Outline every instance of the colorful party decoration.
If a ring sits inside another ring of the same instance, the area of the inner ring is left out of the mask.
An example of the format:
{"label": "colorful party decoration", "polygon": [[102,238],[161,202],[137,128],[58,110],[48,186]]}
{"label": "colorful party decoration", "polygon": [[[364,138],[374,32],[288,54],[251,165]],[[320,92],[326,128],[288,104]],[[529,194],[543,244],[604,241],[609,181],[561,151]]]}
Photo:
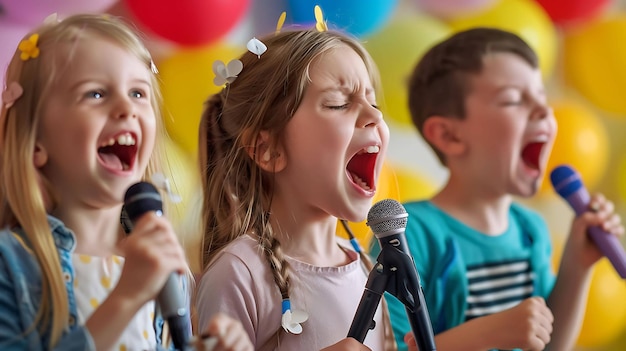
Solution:
{"label": "colorful party decoration", "polygon": [[162,82],[162,89],[164,101],[164,115],[166,128],[174,140],[185,150],[190,154],[195,155],[197,151],[199,125],[204,103],[210,95],[219,91],[223,87],[214,85],[215,74],[212,69],[213,62],[220,60],[224,62],[228,62],[240,56],[244,49],[221,43],[197,49],[189,49],[177,51],[158,65]]}
{"label": "colorful party decoration", "polygon": [[604,258],[596,264],[593,274],[582,327],[577,342],[577,346],[588,347],[598,347],[608,345],[626,332],[626,288],[626,282],[621,279],[607,259]]}
{"label": "colorful party decoration", "polygon": [[6,70],[9,63],[15,53],[19,43],[29,31],[28,26],[12,22],[7,21],[0,23],[0,48],[2,48],[0,51],[0,87],[4,87],[5,85],[4,79]]}
{"label": "colorful party decoration", "polygon": [[596,106],[617,116],[626,115],[626,100],[622,91],[626,83],[626,45],[616,45],[624,41],[626,30],[626,14],[618,14],[614,16],[593,21],[579,28],[572,29],[565,34],[563,49],[564,77],[566,82],[577,90]]}
{"label": "colorful party decoration", "polygon": [[484,10],[491,6],[493,6],[497,0],[415,0],[416,5],[420,10],[435,16],[443,18],[459,16],[465,14]]}
{"label": "colorful party decoration", "polygon": [[569,25],[577,24],[579,25],[601,14],[611,2],[608,0],[536,0],[545,10],[554,23],[561,25]]}
{"label": "colorful party decoration", "polygon": [[[560,100],[552,103],[558,126],[558,131],[553,149],[549,159],[547,168],[549,173],[554,167],[563,164],[568,164],[578,171],[587,188],[592,191],[600,182],[606,171],[610,154],[609,137],[605,126],[591,108],[572,100]],[[554,193],[547,176],[543,180],[541,191]]]}
{"label": "colorful party decoration", "polygon": [[435,195],[438,189],[435,183],[416,170],[405,166],[396,165],[393,169],[398,192],[398,200],[402,203],[427,199]]}
{"label": "colorful party decoration", "polygon": [[42,23],[46,17],[53,13],[58,13],[61,19],[69,15],[81,13],[98,13],[103,11],[116,2],[118,0],[44,0],[17,0],[13,1],[3,1],[1,5],[3,18],[21,24],[29,26],[37,25]]}
{"label": "colorful party decoration", "polygon": [[408,107],[408,81],[416,64],[424,53],[432,46],[450,35],[451,31],[447,25],[435,18],[422,15],[423,16],[408,16],[399,18],[368,38],[365,42],[366,49],[370,52],[379,69],[381,76],[383,95],[378,97],[378,103],[387,119],[403,126],[413,128]]}
{"label": "colorful party decoration", "polygon": [[456,32],[478,26],[485,26],[497,28],[515,33],[527,42],[535,51],[539,57],[541,70],[545,77],[550,76],[554,67],[558,45],[556,31],[554,25],[542,7],[533,0],[499,0],[496,4],[480,12],[465,14],[447,21]]}
{"label": "colorful party decoration", "polygon": [[288,0],[288,7],[287,14],[291,16],[295,24],[308,25],[315,26],[316,21],[315,17],[314,8],[317,4],[323,11],[329,29],[341,30],[359,37],[365,37],[374,33],[386,24],[390,19],[398,3],[398,0],[343,0],[339,1],[335,0]]}
{"label": "colorful party decoration", "polygon": [[190,0],[174,2],[167,0],[124,0],[136,20],[157,35],[181,45],[188,46],[200,46],[209,44],[219,39],[230,31],[246,15],[251,0]]}

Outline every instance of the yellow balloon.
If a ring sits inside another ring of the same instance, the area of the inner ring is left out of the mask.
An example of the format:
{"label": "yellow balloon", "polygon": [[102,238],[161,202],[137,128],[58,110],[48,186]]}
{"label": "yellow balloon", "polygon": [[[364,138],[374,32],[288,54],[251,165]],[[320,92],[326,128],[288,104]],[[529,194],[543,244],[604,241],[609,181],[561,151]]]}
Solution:
{"label": "yellow balloon", "polygon": [[199,176],[199,169],[194,157],[190,156],[182,147],[178,145],[171,139],[167,139],[165,145],[165,155],[167,159],[167,163],[163,165],[163,173],[169,182],[171,189],[173,195],[180,197],[180,202],[175,202],[171,199],[164,199],[167,205],[166,210],[166,216],[170,221],[177,234],[182,246],[185,250],[193,272],[199,271],[199,248],[201,237],[201,233],[199,229],[199,216],[193,216],[196,218],[190,218],[189,213],[199,204],[196,204],[195,194],[201,193],[201,186]]}
{"label": "yellow balloon", "polygon": [[620,14],[613,17],[595,20],[582,27],[566,32],[563,47],[564,77],[567,83],[575,88],[597,106],[609,112],[619,114],[626,114],[626,101],[622,92],[624,84],[626,84],[626,46],[615,44],[623,41],[623,36],[626,31],[626,14]]}
{"label": "yellow balloon", "polygon": [[418,172],[408,168],[400,166],[394,167],[395,177],[399,194],[399,200],[403,203],[411,201],[427,199],[435,195],[438,188],[434,183],[426,178]]}
{"label": "yellow balloon", "polygon": [[577,343],[578,346],[587,347],[596,347],[608,345],[624,334],[626,330],[626,281],[621,279],[607,258],[604,258],[597,263],[593,273],[584,319]]}
{"label": "yellow balloon", "polygon": [[164,101],[164,116],[166,129],[174,140],[179,144],[190,154],[195,155],[197,151],[199,124],[204,103],[210,95],[219,91],[222,87],[214,85],[213,80],[215,74],[211,71],[214,60],[220,60],[226,63],[240,56],[241,49],[222,43],[216,43],[206,47],[195,49],[181,49],[159,64],[160,76],[162,80],[162,89]]}
{"label": "yellow balloon", "polygon": [[494,5],[482,11],[451,19],[448,23],[456,32],[474,27],[493,27],[515,33],[527,42],[530,47],[536,52],[540,60],[540,67],[544,76],[548,77],[553,70],[557,52],[557,36],[555,27],[549,17],[540,5],[535,0],[500,0]]}
{"label": "yellow balloon", "polygon": [[423,16],[402,17],[389,23],[386,27],[366,39],[364,44],[376,63],[380,71],[383,94],[382,98],[378,99],[384,114],[391,121],[404,125],[412,125],[408,107],[408,80],[417,62],[427,50],[436,43],[446,38],[451,32],[448,26],[435,18]]}
{"label": "yellow balloon", "polygon": [[[600,350],[597,348],[609,345],[626,332],[626,281],[622,280],[609,261],[605,257],[596,264],[594,268],[582,326],[577,342],[577,346],[594,348],[590,350]],[[555,271],[558,271],[560,260],[565,242],[564,238],[556,235],[553,239],[553,262]]]}
{"label": "yellow balloon", "polygon": [[[392,199],[399,200],[397,185],[395,179],[394,171],[388,163],[385,163],[381,171],[377,184],[376,194],[373,199],[373,204],[384,199]],[[366,220],[355,223],[348,223],[350,229],[361,246],[364,250],[369,251],[371,241],[373,234],[366,224]],[[337,235],[344,238],[349,238],[348,234],[341,223],[338,223],[337,228]]]}
{"label": "yellow balloon", "polygon": [[[547,167],[549,171],[562,164],[568,164],[578,171],[587,188],[593,189],[597,186],[604,175],[608,165],[610,148],[608,132],[603,124],[589,108],[572,100],[560,100],[551,104],[559,127],[554,147],[550,156]],[[541,189],[541,193],[553,193],[548,176],[545,176]]]}
{"label": "yellow balloon", "polygon": [[626,156],[619,161],[617,172],[617,178],[618,180],[617,189],[620,200],[626,202]]}

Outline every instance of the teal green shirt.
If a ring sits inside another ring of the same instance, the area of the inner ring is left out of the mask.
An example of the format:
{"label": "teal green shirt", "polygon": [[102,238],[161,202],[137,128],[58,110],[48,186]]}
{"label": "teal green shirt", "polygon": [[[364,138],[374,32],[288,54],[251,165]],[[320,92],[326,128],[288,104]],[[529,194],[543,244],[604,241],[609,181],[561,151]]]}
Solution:
{"label": "teal green shirt", "polygon": [[[512,204],[509,213],[509,226],[506,232],[496,236],[486,235],[475,230],[445,213],[429,201],[421,201],[404,204],[409,215],[406,231],[406,238],[422,283],[426,302],[434,332],[438,334],[461,324],[470,319],[497,312],[509,308],[530,296],[540,296],[547,298],[553,287],[555,279],[552,268],[550,236],[546,224],[540,215],[518,204]],[[393,330],[400,350],[408,349],[402,338],[411,328],[403,304],[390,295],[386,294]],[[370,253],[375,259],[380,249],[376,240]]]}

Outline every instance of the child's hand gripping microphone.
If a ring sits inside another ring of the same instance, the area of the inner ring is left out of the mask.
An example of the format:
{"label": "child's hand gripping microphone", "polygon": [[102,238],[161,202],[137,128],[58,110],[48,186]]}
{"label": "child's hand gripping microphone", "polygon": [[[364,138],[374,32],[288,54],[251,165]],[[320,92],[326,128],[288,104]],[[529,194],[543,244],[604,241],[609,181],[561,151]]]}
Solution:
{"label": "child's hand gripping microphone", "polygon": [[[583,184],[579,174],[572,168],[568,166],[563,165],[555,168],[550,175],[551,182],[556,192],[568,202],[578,216],[587,211],[590,200],[590,196]],[[595,226],[588,229],[588,234],[599,249],[609,260],[617,271],[621,278],[626,279],[626,253],[622,245],[616,236],[606,232],[599,227]]]}

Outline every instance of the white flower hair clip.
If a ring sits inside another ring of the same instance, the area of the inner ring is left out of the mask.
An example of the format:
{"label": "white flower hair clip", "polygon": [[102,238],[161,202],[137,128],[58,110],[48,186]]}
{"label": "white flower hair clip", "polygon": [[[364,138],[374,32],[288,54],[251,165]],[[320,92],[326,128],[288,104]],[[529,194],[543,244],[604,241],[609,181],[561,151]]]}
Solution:
{"label": "white flower hair clip", "polygon": [[171,202],[175,203],[179,203],[183,200],[179,195],[173,192],[170,184],[169,179],[160,173],[154,173],[151,178],[151,180],[154,186],[164,191],[168,196]]}
{"label": "white flower hair clip", "polygon": [[13,106],[14,102],[21,97],[23,93],[23,89],[21,85],[14,81],[9,83],[5,89],[2,93],[1,98],[2,96],[2,102],[7,110],[8,109]]}
{"label": "white flower hair clip", "polygon": [[267,51],[267,47],[264,43],[257,39],[257,38],[254,37],[250,40],[249,40],[246,46],[249,51],[254,54],[255,54],[259,59],[261,55]]}
{"label": "white flower hair clip", "polygon": [[238,75],[243,70],[243,63],[239,60],[235,59],[231,61],[226,65],[223,61],[219,60],[214,61],[212,68],[216,76],[213,81],[215,85],[220,86],[234,82]]}
{"label": "white flower hair clip", "polygon": [[45,18],[43,22],[44,25],[52,25],[60,23],[62,21],[58,18],[58,14],[56,13],[52,13]]}
{"label": "white flower hair clip", "polygon": [[300,310],[291,310],[290,299],[288,298],[282,300],[282,313],[281,324],[284,330],[289,333],[294,334],[298,334],[302,333],[303,329],[301,323],[304,323],[308,318],[308,313],[304,311]]}

